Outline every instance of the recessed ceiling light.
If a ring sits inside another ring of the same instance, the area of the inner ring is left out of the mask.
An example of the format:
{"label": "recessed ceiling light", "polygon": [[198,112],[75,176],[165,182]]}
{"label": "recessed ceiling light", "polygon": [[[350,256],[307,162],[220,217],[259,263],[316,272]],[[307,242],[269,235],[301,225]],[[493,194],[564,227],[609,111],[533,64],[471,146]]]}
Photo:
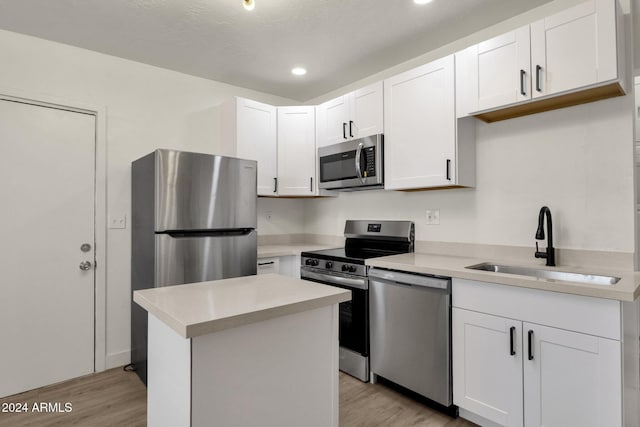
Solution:
{"label": "recessed ceiling light", "polygon": [[291,70],[291,71],[293,75],[300,76],[305,75],[307,72],[308,71],[304,68],[300,67],[296,67]]}
{"label": "recessed ceiling light", "polygon": [[431,2],[433,0],[413,0],[415,4],[421,5],[426,4]]}
{"label": "recessed ceiling light", "polygon": [[255,7],[255,0],[243,0],[243,4],[245,9],[250,11],[254,9]]}

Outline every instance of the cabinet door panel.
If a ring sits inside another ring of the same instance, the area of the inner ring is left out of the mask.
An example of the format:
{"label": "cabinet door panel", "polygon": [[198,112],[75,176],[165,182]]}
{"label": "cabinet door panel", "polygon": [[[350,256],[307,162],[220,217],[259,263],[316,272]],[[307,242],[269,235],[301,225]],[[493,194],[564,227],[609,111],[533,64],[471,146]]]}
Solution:
{"label": "cabinet door panel", "polygon": [[242,98],[237,98],[237,113],[237,157],[258,161],[257,195],[275,195],[274,179],[277,175],[277,139],[276,131],[277,109],[273,106]]}
{"label": "cabinet door panel", "polygon": [[319,131],[319,146],[324,146],[338,143],[346,141],[350,139],[348,133],[348,121],[349,109],[347,96],[342,96],[325,103],[318,107],[321,111],[318,115],[319,120],[323,120],[318,123]]}
{"label": "cabinet door panel", "polygon": [[351,94],[350,110],[351,110],[350,118],[352,122],[352,129],[351,136],[359,138],[383,133],[383,84],[381,81],[361,89],[357,90]]}
{"label": "cabinet door panel", "polygon": [[[524,323],[523,330],[525,347],[524,376],[525,426],[550,426],[613,427],[622,425],[620,342],[584,334],[532,324]],[[528,331],[533,332],[532,339],[531,359],[529,359]]]}
{"label": "cabinet door panel", "polygon": [[477,68],[478,72],[478,109],[482,110],[530,99],[531,95],[530,37],[529,32],[529,25],[478,44]]}
{"label": "cabinet door panel", "polygon": [[278,195],[291,196],[309,196],[315,194],[315,113],[315,107],[278,107]]}
{"label": "cabinet door panel", "polygon": [[538,97],[561,92],[617,78],[615,2],[610,0],[590,0],[560,13],[531,24],[532,71],[534,72],[534,87],[533,96]]}
{"label": "cabinet door panel", "polygon": [[[455,148],[456,142],[455,115],[454,64],[453,55],[441,59],[385,80],[384,86],[385,110],[385,189],[405,189],[443,186],[455,184]],[[447,164],[449,164],[449,179],[447,179]]]}
{"label": "cabinet door panel", "polygon": [[[453,390],[454,404],[490,420],[505,426],[523,426],[522,385],[522,325],[520,321],[454,308],[452,316],[453,333]],[[513,332],[513,349],[515,354],[511,354],[511,336]]]}
{"label": "cabinet door panel", "polygon": [[459,118],[468,116],[470,113],[478,110],[478,45],[473,45],[455,54],[455,74],[456,96],[456,116]]}

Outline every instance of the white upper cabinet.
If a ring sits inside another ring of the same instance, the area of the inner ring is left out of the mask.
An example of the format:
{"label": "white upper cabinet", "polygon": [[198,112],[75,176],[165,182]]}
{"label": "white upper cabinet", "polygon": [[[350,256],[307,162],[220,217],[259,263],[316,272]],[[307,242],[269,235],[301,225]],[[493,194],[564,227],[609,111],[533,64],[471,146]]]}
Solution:
{"label": "white upper cabinet", "polygon": [[345,95],[324,103],[317,107],[317,146],[320,147],[334,144],[348,140],[348,122],[349,112],[348,97]]}
{"label": "white upper cabinet", "polygon": [[257,194],[263,196],[272,196],[276,194],[275,189],[277,173],[277,109],[273,106],[247,99],[236,97],[222,105],[222,139],[227,148],[224,154],[257,161],[258,165],[257,176]]}
{"label": "white upper cabinet", "polygon": [[457,96],[465,101],[458,112],[459,118],[469,113],[488,122],[506,119],[604,99],[625,94],[626,81],[625,77],[623,23],[622,13],[616,0],[588,0],[564,11],[478,44],[458,54],[463,59],[468,60],[469,52],[475,50],[475,58],[458,77],[469,79],[472,83],[460,82],[457,88],[466,92]]}
{"label": "white upper cabinet", "polygon": [[383,133],[383,85],[381,81],[376,83],[326,102],[317,107],[317,146],[321,147],[351,140],[357,138]]}
{"label": "white upper cabinet", "polygon": [[470,113],[478,110],[478,63],[477,58],[478,46],[474,45],[455,54],[455,68],[456,104],[457,118],[468,117]]}
{"label": "white upper cabinet", "polygon": [[381,81],[355,91],[348,95],[350,100],[350,105],[349,136],[352,138],[360,138],[383,133],[383,82]]}
{"label": "white upper cabinet", "polygon": [[531,93],[530,38],[528,25],[518,29],[478,44],[477,49],[477,67],[478,109],[482,110],[530,99]]}
{"label": "white upper cabinet", "polygon": [[[472,185],[474,175],[473,170],[463,171],[468,165],[471,169],[475,161],[473,142],[462,147],[458,146],[455,101],[454,75],[454,55],[446,57],[384,80],[384,91],[385,107],[384,112],[385,134],[385,189],[400,190]],[[460,134],[466,139],[472,137],[473,131]],[[459,160],[466,165],[461,167]]]}
{"label": "white upper cabinet", "polygon": [[277,195],[282,196],[312,196],[316,194],[316,161],[315,132],[315,106],[295,106],[293,107],[277,107],[278,121],[278,172]]}
{"label": "white upper cabinet", "polygon": [[612,0],[591,0],[531,24],[531,63],[534,74],[534,87],[533,96],[538,97],[554,94],[618,78],[616,2]]}

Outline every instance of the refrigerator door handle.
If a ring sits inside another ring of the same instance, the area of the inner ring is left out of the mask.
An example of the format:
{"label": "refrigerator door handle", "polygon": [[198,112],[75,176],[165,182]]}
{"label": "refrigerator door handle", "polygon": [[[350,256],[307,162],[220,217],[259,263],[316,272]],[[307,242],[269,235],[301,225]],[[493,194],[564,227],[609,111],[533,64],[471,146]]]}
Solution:
{"label": "refrigerator door handle", "polygon": [[193,231],[175,230],[171,230],[163,232],[158,232],[155,234],[166,234],[174,238],[182,238],[205,237],[217,237],[240,236],[247,235],[254,231],[254,228],[241,228],[237,229],[215,230],[201,230]]}

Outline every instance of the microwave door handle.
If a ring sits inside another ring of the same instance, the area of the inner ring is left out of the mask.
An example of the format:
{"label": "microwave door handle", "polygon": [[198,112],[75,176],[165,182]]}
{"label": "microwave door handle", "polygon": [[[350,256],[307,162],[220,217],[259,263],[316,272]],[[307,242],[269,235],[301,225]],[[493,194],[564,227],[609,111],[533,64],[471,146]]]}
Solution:
{"label": "microwave door handle", "polygon": [[365,181],[365,180],[362,175],[361,169],[360,158],[361,152],[364,145],[365,144],[361,141],[358,145],[355,156],[355,165],[357,176],[361,181],[364,185]]}

